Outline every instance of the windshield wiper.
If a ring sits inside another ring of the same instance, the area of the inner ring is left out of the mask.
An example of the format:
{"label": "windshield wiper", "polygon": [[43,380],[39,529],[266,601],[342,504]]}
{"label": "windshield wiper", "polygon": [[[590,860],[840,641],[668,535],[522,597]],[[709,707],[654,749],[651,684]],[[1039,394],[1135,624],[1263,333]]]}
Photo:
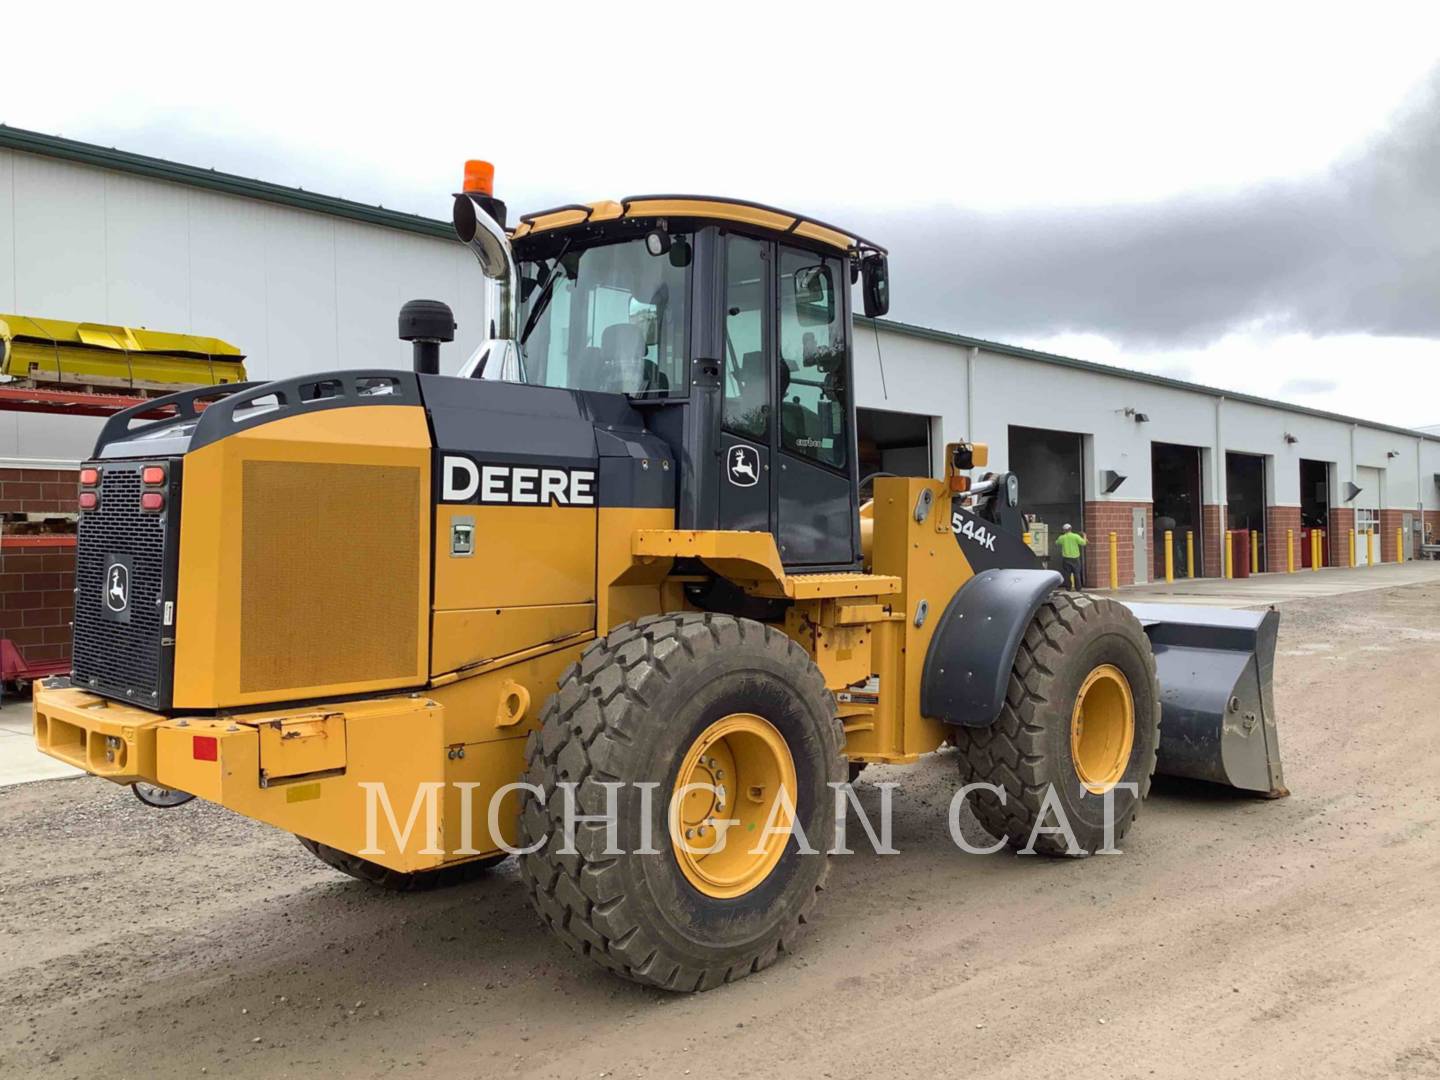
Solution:
{"label": "windshield wiper", "polygon": [[561,276],[563,258],[567,254],[572,242],[572,238],[567,238],[556,257],[545,281],[540,288],[540,294],[537,298],[520,336],[519,343],[522,347],[537,325],[540,318],[548,307],[556,280]]}

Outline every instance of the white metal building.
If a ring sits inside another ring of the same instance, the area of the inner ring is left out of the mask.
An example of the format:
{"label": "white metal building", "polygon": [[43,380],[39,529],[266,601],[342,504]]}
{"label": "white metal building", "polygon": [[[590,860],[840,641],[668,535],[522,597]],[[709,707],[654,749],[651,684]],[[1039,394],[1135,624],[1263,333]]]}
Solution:
{"label": "white metal building", "polygon": [[[857,393],[865,471],[920,472],[937,466],[944,441],[968,437],[991,445],[991,468],[1021,472],[1023,500],[1036,515],[1038,544],[1065,519],[1091,533],[1092,573],[1099,574],[1101,550],[1114,531],[1123,582],[1164,573],[1156,526],[1173,527],[1180,574],[1193,550],[1196,573],[1219,573],[1223,529],[1248,528],[1265,536],[1257,554],[1264,569],[1282,569],[1310,526],[1326,529],[1326,563],[1346,565],[1349,529],[1372,526],[1380,533],[1377,557],[1411,554],[1426,525],[1440,532],[1440,437],[894,322],[857,321]],[[459,324],[457,341],[441,350],[443,370],[455,370],[481,339],[482,275],[449,224],[203,169],[0,126],[0,311],[216,336],[241,347],[252,379],[353,367],[409,367],[409,348],[396,339],[396,313],[404,300],[426,296],[450,303]],[[100,420],[0,412],[0,469],[74,466],[89,450]]]}

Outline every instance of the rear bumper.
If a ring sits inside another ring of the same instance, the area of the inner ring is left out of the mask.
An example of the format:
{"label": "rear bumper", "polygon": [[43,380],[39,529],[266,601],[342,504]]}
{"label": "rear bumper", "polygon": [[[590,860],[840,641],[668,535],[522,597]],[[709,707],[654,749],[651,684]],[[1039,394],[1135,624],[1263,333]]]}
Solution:
{"label": "rear bumper", "polygon": [[143,780],[159,784],[156,774],[156,730],[167,720],[164,716],[69,687],[59,688],[40,682],[33,690],[35,744],[41,752],[92,774],[124,785]]}
{"label": "rear bumper", "polygon": [[[34,688],[35,740],[40,751],[97,776],[122,784],[144,781],[193,794],[241,814],[406,873],[441,866],[458,846],[458,794],[448,780],[480,780],[487,788],[518,775],[520,738],[487,744],[490,753],[464,759],[448,752],[444,740],[444,708],[428,697],[408,696],[340,702],[317,707],[219,716],[168,717],[71,687],[56,679]],[[394,815],[402,824],[414,811],[418,825],[401,838],[402,826],[386,831]],[[457,766],[470,768],[476,775],[450,776]],[[476,844],[494,850],[487,837],[479,833]]]}

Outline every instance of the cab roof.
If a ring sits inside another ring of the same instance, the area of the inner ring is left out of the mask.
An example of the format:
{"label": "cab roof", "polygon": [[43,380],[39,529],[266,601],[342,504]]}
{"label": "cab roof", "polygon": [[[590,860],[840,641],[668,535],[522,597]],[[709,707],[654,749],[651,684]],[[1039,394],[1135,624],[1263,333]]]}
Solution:
{"label": "cab roof", "polygon": [[512,234],[512,239],[554,230],[626,219],[659,218],[684,218],[741,223],[777,233],[794,235],[850,253],[886,253],[886,249],[852,232],[809,217],[759,203],[713,196],[664,194],[628,196],[617,201],[603,201],[587,204],[571,204],[521,216]]}

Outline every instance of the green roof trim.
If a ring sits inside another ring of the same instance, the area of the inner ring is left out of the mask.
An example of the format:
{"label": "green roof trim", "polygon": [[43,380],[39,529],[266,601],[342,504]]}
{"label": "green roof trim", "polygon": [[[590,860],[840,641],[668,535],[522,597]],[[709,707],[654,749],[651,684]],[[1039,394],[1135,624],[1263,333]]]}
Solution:
{"label": "green roof trim", "polygon": [[[0,124],[0,148],[29,153],[262,201],[440,239],[455,239],[451,223],[208,169]],[[886,319],[872,320],[856,314],[856,325],[876,326],[901,335],[1047,363],[1290,412],[1440,442],[1440,435],[1132,370]]]}
{"label": "green roof trim", "polygon": [[91,166],[273,203],[293,208],[442,239],[455,239],[451,223],[231,174],[0,124],[0,148],[67,160]]}
{"label": "green roof trim", "polygon": [[853,317],[857,325],[876,327],[905,336],[947,344],[980,349],[1002,355],[1031,360],[1165,387],[1343,423],[1357,425],[1430,441],[1440,441],[1440,433],[1433,434],[1422,430],[1397,426],[1295,404],[1115,366],[1093,362],[887,319],[872,319],[858,314]]}

